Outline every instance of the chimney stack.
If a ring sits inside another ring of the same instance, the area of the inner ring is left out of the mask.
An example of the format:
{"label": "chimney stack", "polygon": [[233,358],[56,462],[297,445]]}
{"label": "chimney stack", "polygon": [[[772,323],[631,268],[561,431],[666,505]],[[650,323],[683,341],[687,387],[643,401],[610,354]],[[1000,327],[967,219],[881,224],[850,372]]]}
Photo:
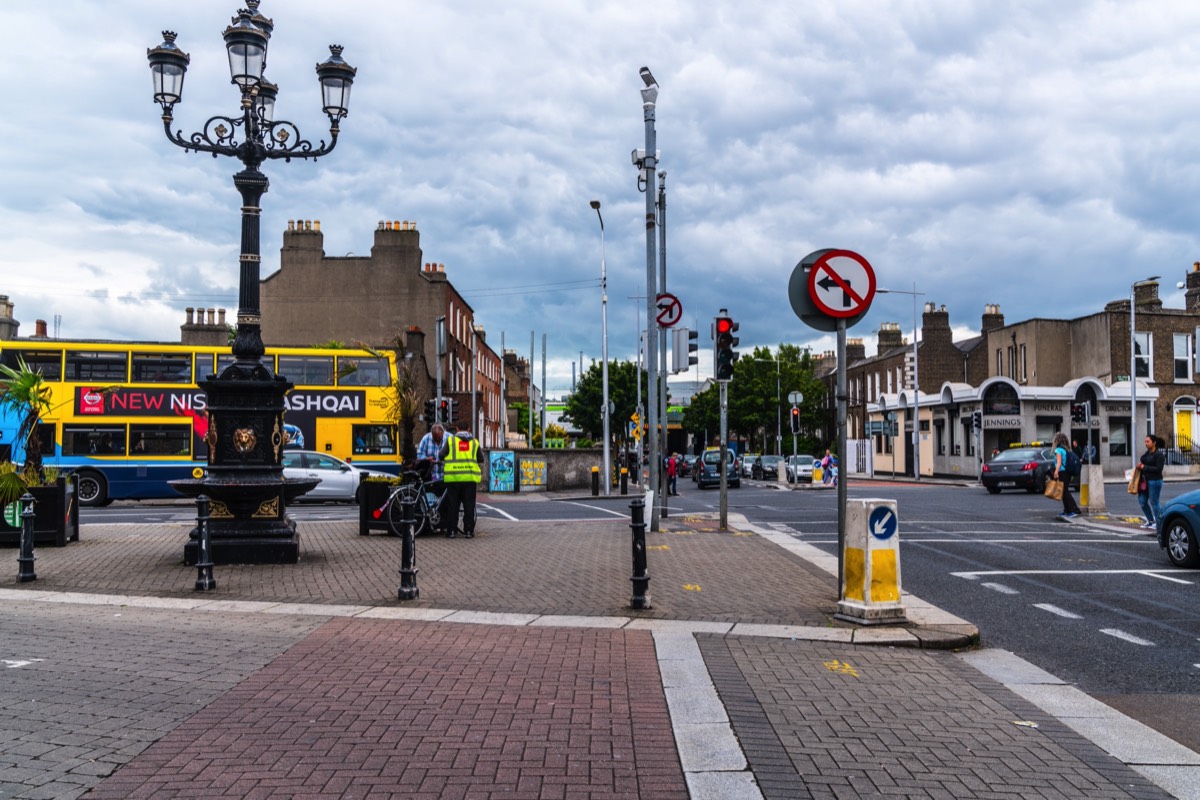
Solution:
{"label": "chimney stack", "polygon": [[981,320],[981,333],[987,333],[988,331],[998,329],[1004,327],[1004,317],[998,304],[986,304]]}

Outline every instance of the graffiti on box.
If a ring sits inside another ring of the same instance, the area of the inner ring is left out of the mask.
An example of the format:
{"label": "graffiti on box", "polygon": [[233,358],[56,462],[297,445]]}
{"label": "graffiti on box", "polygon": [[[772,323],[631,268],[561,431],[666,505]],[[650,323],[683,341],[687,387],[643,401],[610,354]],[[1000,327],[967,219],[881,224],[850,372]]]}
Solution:
{"label": "graffiti on box", "polygon": [[514,492],[515,486],[514,453],[510,451],[492,451],[489,455],[489,492]]}
{"label": "graffiti on box", "polygon": [[528,487],[545,487],[547,484],[547,474],[546,461],[543,459],[526,459],[522,458],[520,462],[521,474],[521,485],[523,488]]}

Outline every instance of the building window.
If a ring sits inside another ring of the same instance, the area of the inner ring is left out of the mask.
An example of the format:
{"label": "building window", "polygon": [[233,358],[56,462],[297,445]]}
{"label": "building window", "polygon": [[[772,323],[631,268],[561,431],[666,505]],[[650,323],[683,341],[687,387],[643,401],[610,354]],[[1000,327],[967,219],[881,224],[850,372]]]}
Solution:
{"label": "building window", "polygon": [[1021,344],[1019,347],[1020,369],[1020,382],[1028,382],[1027,348],[1026,344]]}
{"label": "building window", "polygon": [[1152,375],[1151,342],[1151,334],[1147,332],[1138,332],[1133,336],[1135,377],[1142,378],[1148,378]]}
{"label": "building window", "polygon": [[1192,342],[1190,334],[1182,334],[1176,333],[1173,337],[1174,363],[1174,380],[1178,382],[1189,382],[1191,377],[1191,350]]}
{"label": "building window", "polygon": [[996,373],[999,377],[1004,375],[1003,368],[1003,354],[1002,349],[996,349]]}
{"label": "building window", "polygon": [[1016,354],[1015,347],[1011,346],[1007,348],[1009,376],[1013,378],[1017,378],[1016,363]]}

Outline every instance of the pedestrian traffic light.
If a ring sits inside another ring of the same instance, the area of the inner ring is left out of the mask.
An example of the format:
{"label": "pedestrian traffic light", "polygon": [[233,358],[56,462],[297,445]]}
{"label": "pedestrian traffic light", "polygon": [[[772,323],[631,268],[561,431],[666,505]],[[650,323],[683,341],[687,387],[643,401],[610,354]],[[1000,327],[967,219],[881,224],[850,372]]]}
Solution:
{"label": "pedestrian traffic light", "polygon": [[1080,424],[1085,424],[1087,420],[1087,416],[1088,408],[1086,403],[1073,403],[1071,406],[1071,414],[1073,423]]}
{"label": "pedestrian traffic light", "polygon": [[718,316],[714,318],[713,334],[714,338],[714,375],[716,380],[721,381],[731,380],[733,376],[734,365],[740,355],[734,350],[741,339],[732,335],[739,330],[740,325],[730,317],[725,309],[721,309]]}
{"label": "pedestrian traffic light", "polygon": [[798,435],[800,432],[800,409],[796,406],[792,406],[790,412],[791,431],[793,435]]}
{"label": "pedestrian traffic light", "polygon": [[424,407],[423,421],[428,425],[433,425],[437,420],[436,416],[435,401],[431,397],[430,399],[425,400]]}
{"label": "pedestrian traffic light", "polygon": [[695,354],[699,348],[696,342],[699,332],[685,328],[678,328],[672,331],[673,336],[672,347],[673,352],[672,359],[673,363],[672,368],[673,373],[685,372],[693,365],[698,364],[698,358]]}
{"label": "pedestrian traffic light", "polygon": [[972,420],[973,428],[977,430],[982,429],[982,412],[977,410],[973,412],[972,416]]}

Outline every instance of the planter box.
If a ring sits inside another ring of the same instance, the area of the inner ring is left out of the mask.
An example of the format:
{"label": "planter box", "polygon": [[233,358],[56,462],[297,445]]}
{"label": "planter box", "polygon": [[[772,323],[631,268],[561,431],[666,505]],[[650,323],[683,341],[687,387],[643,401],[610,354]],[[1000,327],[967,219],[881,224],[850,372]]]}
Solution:
{"label": "planter box", "polygon": [[[79,508],[77,500],[78,478],[72,475],[59,477],[55,485],[30,488],[30,493],[35,499],[34,536],[34,546],[43,545],[65,546],[69,541],[79,541]],[[0,546],[19,546],[21,530],[19,526],[12,526],[0,518]]]}
{"label": "planter box", "polygon": [[359,508],[359,535],[368,535],[373,531],[380,531],[391,534],[386,513],[376,520],[374,514],[387,500],[392,491],[396,488],[393,483],[381,481],[362,481]]}

